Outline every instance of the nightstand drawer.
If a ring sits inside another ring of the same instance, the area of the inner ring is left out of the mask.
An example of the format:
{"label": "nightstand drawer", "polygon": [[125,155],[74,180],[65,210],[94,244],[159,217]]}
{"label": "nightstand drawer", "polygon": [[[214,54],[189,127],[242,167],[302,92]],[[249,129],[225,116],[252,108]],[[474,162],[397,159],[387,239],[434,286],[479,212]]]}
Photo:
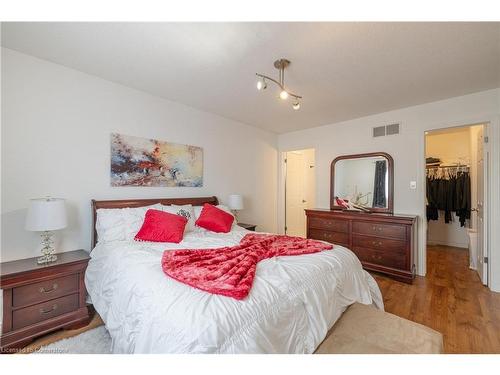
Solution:
{"label": "nightstand drawer", "polygon": [[60,297],[78,291],[79,286],[78,273],[66,276],[52,279],[28,285],[13,288],[12,292],[13,298],[13,307],[17,307],[24,306],[36,303],[44,302],[48,300]]}
{"label": "nightstand drawer", "polygon": [[17,329],[39,322],[49,319],[56,316],[76,310],[78,308],[79,300],[79,294],[74,294],[59,298],[53,300],[28,307],[13,311],[12,320],[13,330]]}

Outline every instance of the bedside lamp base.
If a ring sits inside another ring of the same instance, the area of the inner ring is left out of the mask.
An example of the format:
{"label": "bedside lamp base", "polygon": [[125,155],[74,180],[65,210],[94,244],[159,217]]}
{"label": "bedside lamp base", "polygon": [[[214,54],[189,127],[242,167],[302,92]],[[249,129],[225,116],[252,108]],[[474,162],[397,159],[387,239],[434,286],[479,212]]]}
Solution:
{"label": "bedside lamp base", "polygon": [[44,255],[38,258],[37,259],[37,264],[42,265],[42,264],[46,264],[54,262],[57,260],[57,256],[53,254],[51,255]]}
{"label": "bedside lamp base", "polygon": [[233,210],[235,209],[231,210],[233,215],[235,219],[236,224],[238,221],[238,210]]}
{"label": "bedside lamp base", "polygon": [[54,254],[55,250],[53,244],[54,244],[53,237],[53,232],[49,231],[45,231],[41,233],[41,239],[42,247],[41,251],[43,255],[36,260],[39,265],[55,262],[57,260],[57,256]]}

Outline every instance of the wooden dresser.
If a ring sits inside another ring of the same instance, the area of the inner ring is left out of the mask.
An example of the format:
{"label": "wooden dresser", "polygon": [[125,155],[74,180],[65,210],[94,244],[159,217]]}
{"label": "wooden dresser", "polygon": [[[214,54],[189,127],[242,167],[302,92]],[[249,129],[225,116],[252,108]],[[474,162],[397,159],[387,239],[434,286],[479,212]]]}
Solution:
{"label": "wooden dresser", "polygon": [[412,283],[415,275],[415,252],[416,216],[375,213],[365,213],[348,211],[321,209],[310,209],[306,211],[307,223],[307,238],[322,240],[341,245],[350,249],[357,255],[365,269],[382,273],[403,282]]}
{"label": "wooden dresser", "polygon": [[74,328],[89,323],[89,312],[85,302],[86,296],[86,290],[84,282],[84,275],[89,259],[88,253],[82,250],[56,254],[59,258],[55,262],[44,265],[37,265],[37,258],[32,258],[3,263],[0,266],[0,287],[3,291],[3,316],[2,333],[0,337],[0,348],[2,352],[8,352],[7,348],[22,348],[36,337],[61,328]]}

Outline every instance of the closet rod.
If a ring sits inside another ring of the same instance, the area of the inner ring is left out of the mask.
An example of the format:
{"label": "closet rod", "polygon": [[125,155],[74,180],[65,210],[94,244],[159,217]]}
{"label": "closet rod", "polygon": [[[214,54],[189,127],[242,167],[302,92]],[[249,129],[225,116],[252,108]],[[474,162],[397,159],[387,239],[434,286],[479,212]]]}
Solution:
{"label": "closet rod", "polygon": [[444,166],[426,166],[427,169],[447,168],[470,168],[470,166],[468,165],[452,165],[446,166],[446,165]]}

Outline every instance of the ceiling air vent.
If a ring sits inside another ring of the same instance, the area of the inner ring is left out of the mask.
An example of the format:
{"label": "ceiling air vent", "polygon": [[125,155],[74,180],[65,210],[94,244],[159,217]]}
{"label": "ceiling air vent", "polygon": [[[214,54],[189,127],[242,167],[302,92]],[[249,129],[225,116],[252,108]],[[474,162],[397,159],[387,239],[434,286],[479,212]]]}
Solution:
{"label": "ceiling air vent", "polygon": [[399,123],[396,123],[387,125],[383,126],[375,127],[373,129],[373,137],[379,137],[389,135],[399,134],[400,130],[400,125]]}

